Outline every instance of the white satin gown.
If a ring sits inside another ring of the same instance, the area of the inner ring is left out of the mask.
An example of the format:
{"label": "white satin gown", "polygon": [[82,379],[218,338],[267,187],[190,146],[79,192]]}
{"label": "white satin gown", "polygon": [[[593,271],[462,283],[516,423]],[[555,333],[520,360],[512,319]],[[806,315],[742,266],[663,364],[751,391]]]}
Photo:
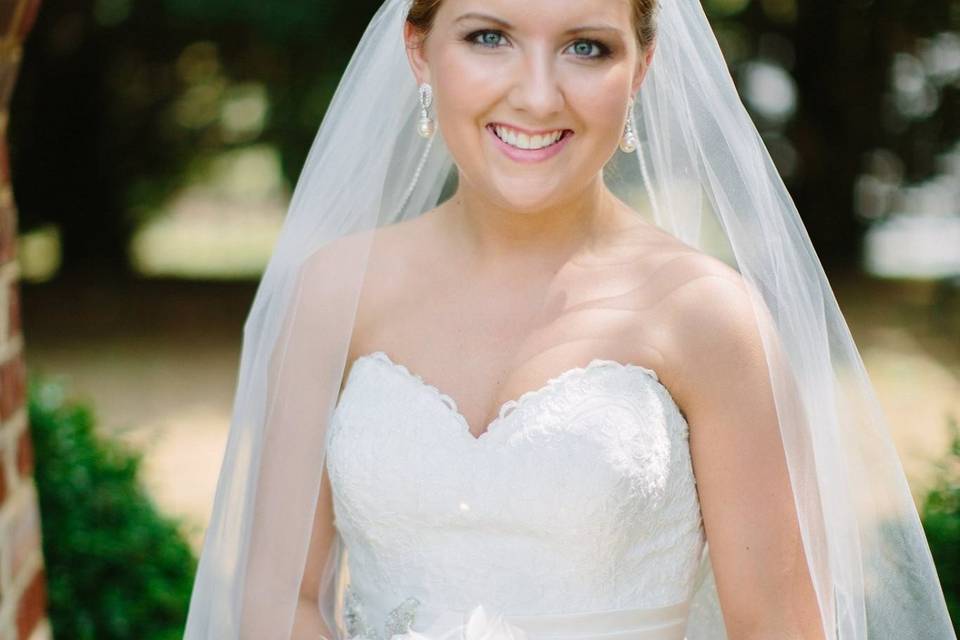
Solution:
{"label": "white satin gown", "polygon": [[360,356],[354,363],[327,432],[327,461],[334,506],[334,522],[344,544],[349,581],[341,611],[350,637],[365,640],[465,638],[598,638],[642,640],[683,640],[690,604],[707,550],[689,448],[687,422],[653,369],[598,358],[585,366],[571,369],[502,406],[499,415],[479,438],[474,437],[453,399],[380,351]]}

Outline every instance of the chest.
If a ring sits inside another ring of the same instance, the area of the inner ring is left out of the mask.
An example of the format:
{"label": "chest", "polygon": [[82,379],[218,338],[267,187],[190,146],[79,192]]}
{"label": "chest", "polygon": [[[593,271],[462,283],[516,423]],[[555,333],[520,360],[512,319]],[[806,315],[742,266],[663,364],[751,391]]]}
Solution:
{"label": "chest", "polygon": [[504,405],[479,439],[471,433],[467,422],[450,397],[378,351],[355,360],[329,429],[327,458],[338,517],[367,531],[378,526],[397,526],[397,522],[381,524],[384,504],[394,517],[440,529],[463,526],[541,531],[596,532],[597,527],[621,530],[624,518],[637,523],[669,502],[673,485],[691,482],[687,424],[653,370],[636,365],[597,359],[585,366],[570,369]]}
{"label": "chest", "polygon": [[400,362],[410,363],[430,382],[442,381],[443,391],[456,401],[474,436],[480,436],[505,402],[537,387],[556,374],[596,356],[613,360],[651,365],[669,377],[666,364],[670,362],[666,348],[673,343],[659,293],[642,284],[649,268],[618,256],[575,260],[547,276],[528,270],[505,270],[479,275],[451,257],[397,270],[397,263],[409,264],[410,260],[380,264],[363,288],[348,361],[383,347]]}

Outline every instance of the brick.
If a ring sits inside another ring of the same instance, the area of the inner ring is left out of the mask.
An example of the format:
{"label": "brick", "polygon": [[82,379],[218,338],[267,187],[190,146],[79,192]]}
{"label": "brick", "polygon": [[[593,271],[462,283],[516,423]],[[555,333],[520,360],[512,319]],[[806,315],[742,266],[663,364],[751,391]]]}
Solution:
{"label": "brick", "polygon": [[13,357],[0,365],[0,422],[4,421],[13,413],[15,396],[14,387],[14,367],[15,363]]}
{"label": "brick", "polygon": [[[22,331],[20,296],[20,288],[17,280],[9,283],[7,308],[8,312],[7,319],[7,339],[20,335]],[[0,339],[4,339],[1,335]]]}
{"label": "brick", "polygon": [[[0,507],[4,506],[8,493],[8,489],[6,473],[6,465],[2,450],[0,450]],[[2,602],[1,598],[0,602]]]}
{"label": "brick", "polygon": [[30,638],[30,640],[53,640],[52,629],[51,625],[48,619],[43,619]]}
{"label": "brick", "polygon": [[6,1],[1,3],[0,4],[0,35],[4,36],[12,30],[13,22],[18,13],[18,1]]}
{"label": "brick", "polygon": [[[31,476],[35,467],[34,452],[28,431],[19,420],[15,432],[3,434],[0,456],[0,505],[5,511],[5,525],[0,533],[0,567],[2,574],[0,599],[4,610],[15,615],[5,615],[0,623],[0,640],[48,640],[52,637],[49,622],[45,620],[46,598],[46,581],[42,566],[35,564],[41,552],[41,522]],[[23,42],[36,20],[41,0],[9,0],[0,2],[0,70],[0,268],[17,258],[17,214],[11,191],[9,159],[6,132],[8,102],[19,73]],[[0,422],[6,422],[24,406],[26,399],[27,368],[21,347],[0,364]],[[0,345],[6,353],[10,353],[10,340],[22,335],[20,287],[15,278],[12,282],[0,281]],[[12,585],[25,586],[18,599]]]}
{"label": "brick", "polygon": [[30,637],[30,640],[53,640],[52,631],[49,620],[45,619],[41,621],[41,622]]}
{"label": "brick", "polygon": [[23,478],[28,478],[32,476],[34,465],[34,459],[32,443],[29,430],[25,428],[18,438],[16,457],[16,465],[19,476]]}
{"label": "brick", "polygon": [[4,285],[0,279],[0,348],[5,348],[9,340],[9,293],[10,289],[8,285]]}
{"label": "brick", "polygon": [[18,409],[24,404],[26,391],[26,369],[22,351],[0,365],[0,421],[6,421]]}
{"label": "brick", "polygon": [[[8,143],[5,135],[0,136],[0,181],[4,184],[9,184],[11,180],[9,157]],[[8,111],[0,111],[0,121],[5,123],[8,118]]]}
{"label": "brick", "polygon": [[21,49],[18,47],[6,47],[4,59],[0,60],[0,107],[6,110],[9,105],[17,79],[19,75],[20,65]]}
{"label": "brick", "polygon": [[6,206],[0,201],[0,265],[15,258],[16,254],[16,239],[17,227],[15,209],[11,206]]}
{"label": "brick", "polygon": [[17,633],[18,640],[28,640],[43,618],[46,606],[45,580],[43,570],[39,569],[31,580],[27,588],[24,592],[18,604],[16,619]]}
{"label": "brick", "polygon": [[[6,543],[8,548],[10,563],[10,576],[14,582],[18,582],[22,579],[20,575],[26,565],[24,564],[42,548],[40,519],[39,510],[35,500],[18,500],[17,511],[12,517],[6,533]],[[16,492],[17,497],[23,497]]]}
{"label": "brick", "polygon": [[33,27],[36,20],[41,2],[40,0],[23,0],[25,4],[20,17],[20,23],[15,34],[18,40],[22,42]]}

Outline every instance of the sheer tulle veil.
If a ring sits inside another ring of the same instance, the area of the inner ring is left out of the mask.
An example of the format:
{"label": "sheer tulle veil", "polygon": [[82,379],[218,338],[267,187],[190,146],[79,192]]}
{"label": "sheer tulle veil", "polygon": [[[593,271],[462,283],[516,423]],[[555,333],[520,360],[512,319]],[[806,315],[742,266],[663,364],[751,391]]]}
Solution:
{"label": "sheer tulle veil", "polygon": [[[634,153],[615,152],[606,182],[623,200],[676,237],[731,264],[749,284],[760,323],[807,565],[820,607],[825,637],[858,640],[870,638],[955,638],[924,534],[881,409],[856,347],[793,202],[738,95],[699,0],[663,0],[658,13],[657,49],[633,109],[640,144]],[[188,640],[290,638],[323,474],[326,428],[338,396],[373,234],[377,228],[419,215],[438,204],[456,168],[439,130],[428,140],[417,135],[418,89],[406,57],[401,33],[410,0],[386,0],[370,23],[343,76],[299,178],[281,234],[244,325],[242,355],[228,441],[194,587],[185,636]],[[690,640],[726,638],[708,553],[704,554],[687,634]],[[343,545],[336,534],[324,566],[320,609],[334,630],[342,591]]]}

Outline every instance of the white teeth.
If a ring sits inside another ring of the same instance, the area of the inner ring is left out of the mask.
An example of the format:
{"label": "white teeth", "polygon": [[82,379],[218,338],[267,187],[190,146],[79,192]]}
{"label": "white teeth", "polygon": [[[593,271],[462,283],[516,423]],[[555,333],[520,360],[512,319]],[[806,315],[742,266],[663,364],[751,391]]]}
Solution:
{"label": "white teeth", "polygon": [[551,145],[555,143],[564,135],[562,130],[555,131],[547,134],[530,136],[499,125],[494,125],[494,129],[498,137],[506,143],[518,148],[528,150],[534,150],[543,148]]}

